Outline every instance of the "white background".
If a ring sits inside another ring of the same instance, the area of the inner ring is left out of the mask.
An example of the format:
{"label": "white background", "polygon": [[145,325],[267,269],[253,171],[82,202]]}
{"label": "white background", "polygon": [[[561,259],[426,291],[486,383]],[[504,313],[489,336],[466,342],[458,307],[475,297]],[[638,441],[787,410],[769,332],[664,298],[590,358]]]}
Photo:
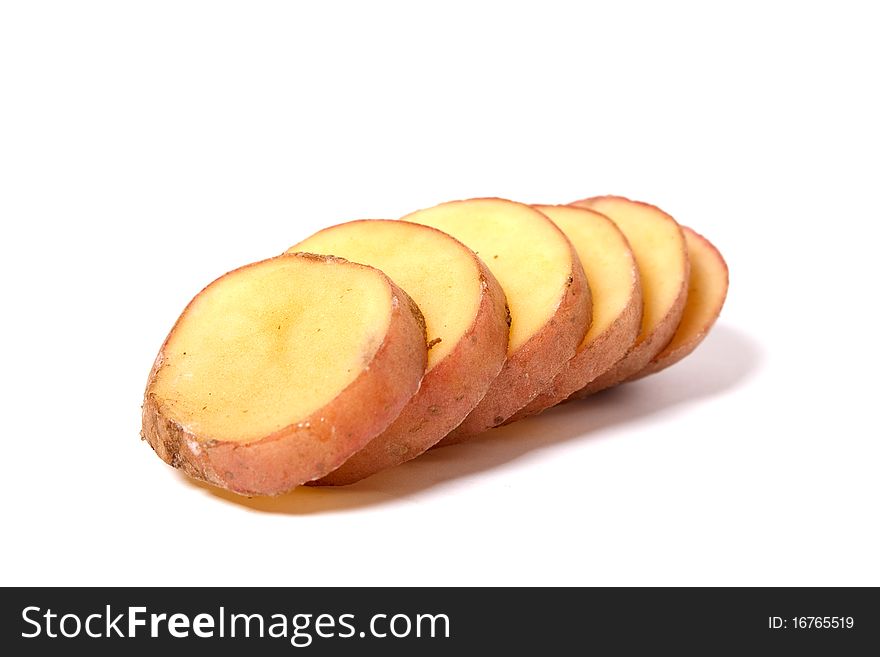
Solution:
{"label": "white background", "polygon": [[[877,372],[877,256],[880,143],[877,65],[880,53],[870,2],[714,3],[480,3],[446,3],[138,2],[5,2],[0,10],[0,210],[2,254],[2,584],[216,584],[879,585]],[[732,268],[730,299],[713,334],[693,357],[662,375],[487,435],[469,445],[442,450],[346,489],[302,489],[278,499],[241,499],[192,483],[162,463],[139,438],[141,394],[155,353],[181,309],[202,286],[232,267],[281,252],[319,227],[359,217],[393,217],[449,199],[495,195],[531,202],[564,202],[605,192],[652,201],[717,242]]]}

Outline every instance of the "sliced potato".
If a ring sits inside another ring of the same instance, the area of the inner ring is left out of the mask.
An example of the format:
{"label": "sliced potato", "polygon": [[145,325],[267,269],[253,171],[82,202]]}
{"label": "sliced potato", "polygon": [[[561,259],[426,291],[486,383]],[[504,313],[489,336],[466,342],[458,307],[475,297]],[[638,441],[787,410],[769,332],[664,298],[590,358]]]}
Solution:
{"label": "sliced potato", "polygon": [[642,370],[634,375],[631,380],[654,374],[674,364],[693,352],[709,332],[720,313],[727,295],[729,277],[727,265],[722,255],[711,242],[691,229],[683,226],[690,262],[690,270],[687,301],[681,321],[670,343]]}
{"label": "sliced potato", "polygon": [[160,350],[148,380],[143,409],[143,436],[162,459],[190,475],[241,494],[278,494],[333,471],[390,424],[419,387],[428,356],[421,314],[410,298],[378,270],[336,258],[295,253],[248,265],[222,276],[199,293],[185,309]]}
{"label": "sliced potato", "polygon": [[334,471],[314,483],[332,485],[348,484],[381,470],[414,458],[435,444],[459,424],[484,396],[504,364],[508,340],[507,309],[503,291],[495,278],[473,251],[449,235],[431,227],[403,221],[363,220],[349,222],[325,229],[294,246],[291,250],[334,255],[381,269],[414,300],[423,313],[429,346],[427,370],[420,388],[389,427]]}
{"label": "sliced potato", "polygon": [[460,425],[439,444],[454,443],[501,424],[545,389],[558,371],[575,353],[590,324],[590,296],[585,274],[576,253],[563,232],[544,215],[530,206],[501,199],[473,199],[446,203],[408,215],[404,219],[411,222],[433,226],[454,236],[476,252],[499,281],[507,297],[511,322],[506,363],[482,400]]}
{"label": "sliced potato", "polygon": [[620,383],[643,369],[670,341],[681,319],[687,296],[689,265],[684,234],[676,221],[660,209],[650,205],[615,196],[604,196],[576,202],[571,205],[593,209],[607,216],[616,223],[627,238],[636,259],[642,291],[643,311],[640,333],[633,348],[618,362],[582,389],[573,394],[576,399]]}
{"label": "sliced potato", "polygon": [[568,361],[555,376],[548,387],[508,421],[514,421],[533,415],[562,401],[585,386],[620,360],[634,344],[640,330],[642,303],[638,271],[632,251],[626,238],[614,222],[598,212],[582,207],[539,205],[535,207],[550,218],[567,235],[579,257],[586,273],[592,300],[592,323],[573,358]]}

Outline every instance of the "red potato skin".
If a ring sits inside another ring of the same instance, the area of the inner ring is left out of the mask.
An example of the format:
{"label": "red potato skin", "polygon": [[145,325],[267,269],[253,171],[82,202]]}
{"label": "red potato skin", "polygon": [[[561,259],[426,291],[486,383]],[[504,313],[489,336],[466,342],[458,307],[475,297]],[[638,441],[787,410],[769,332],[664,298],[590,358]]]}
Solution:
{"label": "red potato skin", "polygon": [[[580,399],[623,382],[646,367],[651,360],[670,342],[680,322],[686,302],[689,272],[689,261],[685,250],[685,275],[675,300],[667,314],[644,340],[634,345],[624,357],[582,389],[571,395],[569,399]],[[671,216],[651,204],[625,199],[631,202],[659,211],[674,221]],[[585,199],[571,204],[576,206],[594,199]],[[682,232],[682,243],[684,246],[684,237]]]}
{"label": "red potato skin", "polygon": [[573,390],[580,390],[601,374],[609,369],[631,349],[639,333],[642,315],[641,289],[638,278],[638,271],[634,269],[633,286],[629,301],[624,309],[611,325],[586,347],[565,364],[545,391],[541,393],[526,406],[511,417],[505,425],[537,414],[568,399]]}
{"label": "red potato skin", "polygon": [[[256,441],[244,443],[225,441],[194,435],[164,413],[162,403],[151,390],[157,373],[163,365],[165,340],[150,374],[144,399],[142,437],[165,462],[193,477],[242,495],[277,495],[330,473],[387,427],[418,389],[427,363],[427,350],[424,321],[419,310],[408,295],[386,278],[392,293],[392,316],[386,336],[367,368],[333,400],[307,418]],[[342,262],[354,266],[368,268],[339,258],[306,254],[291,254],[278,257],[299,257]]]}
{"label": "red potato skin", "polygon": [[473,436],[500,425],[546,388],[563,365],[574,356],[590,325],[592,310],[590,292],[585,273],[578,257],[571,246],[573,264],[567,287],[553,317],[514,353],[510,355],[501,371],[490,387],[485,397],[460,425],[438,443],[438,447],[464,442]]}
{"label": "red potato skin", "polygon": [[508,343],[508,311],[504,292],[495,278],[481,260],[474,254],[479,264],[482,293],[481,302],[473,323],[454,350],[432,368],[423,378],[421,387],[394,422],[383,432],[333,472],[309,485],[347,485],[377,472],[410,460],[433,446],[458,425],[481,400],[505,363]]}
{"label": "red potato skin", "polygon": [[628,379],[628,381],[633,381],[659,372],[677,363],[692,353],[701,343],[709,333],[718,317],[726,299],[727,285],[729,278],[729,269],[725,260],[716,247],[707,239],[692,229],[683,226],[684,230],[700,241],[715,254],[722,266],[725,274],[725,284],[724,295],[717,300],[717,308],[710,321],[702,327],[700,332],[687,342],[672,350],[665,349],[648,364],[645,368]]}

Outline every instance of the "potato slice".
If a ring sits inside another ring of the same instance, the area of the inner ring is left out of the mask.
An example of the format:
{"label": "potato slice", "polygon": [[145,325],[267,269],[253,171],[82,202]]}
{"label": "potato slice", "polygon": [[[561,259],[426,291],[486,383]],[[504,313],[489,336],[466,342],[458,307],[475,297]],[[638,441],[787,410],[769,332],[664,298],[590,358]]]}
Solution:
{"label": "potato slice", "polygon": [[507,422],[511,422],[533,415],[562,401],[585,386],[621,359],[634,344],[639,333],[642,313],[642,302],[638,271],[632,251],[626,238],[614,222],[598,212],[580,207],[538,205],[534,206],[550,218],[567,235],[579,257],[586,273],[592,300],[592,322],[574,357],[568,361],[556,375],[548,387]]}
{"label": "potato slice", "polygon": [[726,298],[729,280],[728,267],[723,257],[713,244],[690,228],[682,227],[685,235],[690,263],[690,272],[687,299],[682,319],[670,343],[642,370],[633,376],[632,380],[656,373],[674,364],[693,352],[709,332],[720,313]]}
{"label": "potato slice", "polygon": [[330,473],[388,426],[419,387],[428,356],[421,314],[410,298],[378,270],[336,258],[295,253],[248,265],[222,276],[199,293],[185,309],[162,346],[149,377],[144,399],[142,435],[164,461],[197,478],[241,494],[278,494]]}
{"label": "potato slice", "polygon": [[499,283],[473,251],[447,234],[428,226],[393,220],[360,220],[327,228],[299,243],[292,250],[335,255],[380,269],[409,294],[419,307],[425,319],[429,348],[427,370],[419,390],[389,427],[333,472],[314,483],[332,485],[348,484],[381,470],[414,458],[432,446],[454,429],[482,399],[504,364],[508,341],[507,308],[504,294]]}
{"label": "potato slice", "polygon": [[681,319],[687,295],[689,268],[685,238],[680,226],[672,217],[654,206],[615,196],[604,196],[576,202],[571,204],[600,212],[615,222],[627,238],[635,256],[642,290],[643,312],[640,332],[635,344],[627,355],[581,390],[574,393],[573,397],[579,398],[620,383],[643,369],[670,341]]}
{"label": "potato slice", "polygon": [[574,355],[590,324],[590,296],[585,274],[576,253],[563,232],[544,215],[530,206],[501,199],[472,199],[446,203],[407,215],[404,220],[436,227],[457,238],[476,252],[499,281],[506,295],[511,317],[510,334],[506,363],[482,400],[463,422],[439,444],[451,444],[501,424],[548,386],[561,367]]}

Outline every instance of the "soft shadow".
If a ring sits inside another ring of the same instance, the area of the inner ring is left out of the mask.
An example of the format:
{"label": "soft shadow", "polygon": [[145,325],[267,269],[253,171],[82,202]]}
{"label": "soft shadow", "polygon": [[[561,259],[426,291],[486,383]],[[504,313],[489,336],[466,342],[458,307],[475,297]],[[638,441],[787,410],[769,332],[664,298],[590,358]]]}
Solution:
{"label": "soft shadow", "polygon": [[430,488],[501,466],[536,450],[551,448],[566,441],[600,439],[605,428],[621,425],[636,424],[648,417],[672,411],[676,408],[732,391],[757,374],[765,357],[760,346],[750,337],[730,327],[717,326],[694,354],[664,372],[627,385],[602,392],[585,400],[561,405],[536,417],[493,430],[465,444],[432,450],[411,462],[377,474],[351,486],[332,488],[302,487],[280,497],[242,497],[181,476],[188,484],[216,498],[261,512],[294,515],[343,511],[401,500]]}

